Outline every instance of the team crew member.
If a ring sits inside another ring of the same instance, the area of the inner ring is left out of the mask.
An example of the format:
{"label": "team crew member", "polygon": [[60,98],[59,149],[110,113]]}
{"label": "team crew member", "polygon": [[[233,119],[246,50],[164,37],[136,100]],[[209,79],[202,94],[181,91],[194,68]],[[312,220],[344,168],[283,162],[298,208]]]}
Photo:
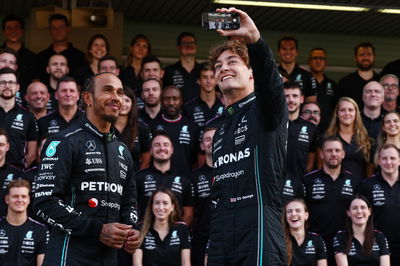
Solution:
{"label": "team crew member", "polygon": [[36,160],[37,146],[37,137],[38,139],[37,125],[35,119],[31,113],[17,105],[15,99],[16,94],[19,89],[19,85],[16,71],[7,68],[0,69],[0,127],[5,128],[9,136],[10,148],[9,153],[8,151],[6,161],[21,168],[27,168]]}
{"label": "team crew member", "polygon": [[328,258],[329,264],[334,263],[333,252],[331,245],[333,237],[337,231],[343,229],[344,225],[344,218],[346,205],[350,199],[356,192],[362,179],[353,175],[349,172],[345,171],[342,166],[342,161],[345,155],[342,142],[336,137],[329,137],[322,142],[322,149],[320,156],[323,162],[322,169],[309,173],[303,177],[303,181],[306,191],[305,199],[310,213],[310,230],[319,234],[323,237],[327,246]]}
{"label": "team crew member", "polygon": [[288,114],[281,79],[277,70],[270,50],[260,37],[260,33],[251,18],[244,12],[235,8],[225,9],[217,9],[217,12],[234,12],[240,15],[241,29],[228,31],[217,30],[221,35],[243,38],[247,45],[240,41],[229,40],[211,50],[211,65],[214,69],[218,84],[223,94],[227,107],[224,120],[214,136],[213,149],[214,182],[211,196],[215,204],[212,213],[210,228],[210,241],[208,251],[208,265],[284,265],[286,259],[284,238],[281,223],[281,192],[285,166]]}
{"label": "team crew member", "polygon": [[370,81],[364,86],[363,91],[362,98],[364,105],[363,109],[361,113],[363,124],[367,131],[369,136],[375,141],[377,140],[378,134],[383,121],[382,104],[384,100],[384,88],[379,82],[375,81]]}
{"label": "team crew member", "polygon": [[339,231],[334,238],[333,245],[335,252],[335,258],[338,266],[354,266],[358,265],[369,266],[390,266],[390,254],[387,240],[383,233],[374,229],[373,221],[371,213],[372,211],[372,206],[368,200],[363,196],[357,195],[351,200],[346,212],[347,213],[345,227],[345,231]]}
{"label": "team crew member", "polygon": [[175,194],[182,209],[183,215],[183,220],[187,225],[191,224],[193,217],[193,194],[191,182],[188,177],[180,175],[175,172],[171,161],[171,157],[175,150],[172,142],[169,136],[166,132],[158,131],[154,133],[151,145],[150,151],[152,158],[152,165],[148,168],[141,171],[136,174],[136,178],[138,197],[139,213],[142,221],[144,213],[150,197],[158,188],[164,187],[169,189]]}
{"label": "team crew member", "polygon": [[50,95],[46,86],[42,83],[38,81],[33,81],[26,89],[26,93],[24,97],[27,103],[29,111],[32,113],[37,120],[44,116],[48,113],[47,106],[48,100],[50,99]]}
{"label": "team crew member", "polygon": [[317,98],[317,83],[311,73],[297,65],[296,60],[298,53],[298,43],[297,39],[291,36],[283,36],[278,42],[278,52],[280,60],[280,64],[278,70],[286,76],[292,81],[298,82],[303,93],[305,95],[306,101],[316,102]]}
{"label": "team crew member", "polygon": [[162,83],[158,79],[152,78],[148,78],[150,79],[144,81],[142,86],[142,90],[141,97],[144,103],[144,108],[139,111],[139,119],[149,125],[154,121],[161,112],[161,91]]}
{"label": "team crew member", "polygon": [[391,254],[391,265],[400,265],[400,233],[398,221],[400,220],[400,189],[399,174],[400,158],[398,148],[392,144],[384,144],[378,151],[378,157],[377,162],[380,167],[380,171],[374,176],[363,181],[360,188],[360,193],[366,196],[372,205],[375,228],[383,232],[386,237],[387,237]]}
{"label": "team crew member", "polygon": [[327,266],[326,253],[326,249],[325,244],[321,236],[315,233],[307,231],[309,212],[303,199],[293,199],[285,205],[283,212],[283,222],[284,226],[288,258],[288,265],[293,266],[309,266],[313,265],[318,266]]}
{"label": "team crew member", "polygon": [[181,90],[173,86],[170,86],[163,89],[161,96],[162,110],[162,114],[154,119],[149,125],[150,128],[153,133],[158,130],[162,130],[167,132],[171,139],[174,147],[174,153],[172,159],[172,164],[176,173],[189,177],[193,166],[194,166],[197,160],[199,140],[199,128],[189,119],[181,114],[181,110],[183,102]]}
{"label": "team crew member", "polygon": [[83,99],[86,106],[86,115],[77,123],[51,137],[44,146],[36,182],[36,187],[34,207],[39,216],[53,227],[50,238],[49,247],[46,251],[45,264],[50,265],[58,264],[75,265],[117,265],[117,248],[122,248],[129,253],[133,253],[139,242],[139,232],[131,228],[136,219],[135,209],[136,193],[132,159],[128,148],[114,135],[111,124],[115,122],[121,109],[123,97],[123,85],[116,75],[109,73],[102,73],[92,77],[83,95]]}
{"label": "team crew member", "polygon": [[5,199],[8,208],[6,216],[0,219],[0,238],[1,242],[0,246],[1,250],[0,255],[0,265],[9,265],[20,266],[33,265],[42,266],[44,255],[48,237],[48,232],[46,226],[28,217],[27,212],[28,205],[30,204],[30,185],[28,181],[20,179],[11,181],[7,187],[7,192]]}
{"label": "team crew member", "polygon": [[76,81],[71,77],[65,76],[58,81],[55,93],[55,97],[58,106],[57,110],[38,120],[38,124],[39,132],[39,139],[42,140],[56,133],[69,126],[73,123],[79,121],[83,114],[81,110],[78,109],[79,91]]}
{"label": "team crew member", "polygon": [[180,266],[190,266],[190,250],[191,246],[190,242],[190,238],[187,226],[183,223],[179,223],[181,217],[179,204],[174,193],[170,189],[163,188],[158,190],[151,196],[146,212],[141,232],[141,246],[133,255],[133,266],[150,266],[157,265]]}
{"label": "team crew member", "polygon": [[192,235],[193,235],[192,242],[192,253],[191,260],[193,266],[201,266],[205,265],[204,262],[205,251],[209,236],[209,228],[211,213],[211,202],[210,195],[213,176],[212,161],[212,145],[213,139],[216,129],[214,128],[205,128],[200,145],[201,149],[205,152],[205,164],[192,172],[191,178],[194,189],[195,212],[194,217]]}
{"label": "team crew member", "polygon": [[183,108],[183,113],[194,122],[197,126],[202,127],[208,121],[213,118],[222,114],[224,109],[222,102],[217,98],[215,89],[217,83],[215,77],[215,73],[207,63],[201,65],[199,76],[197,82],[200,87],[200,95],[194,98],[185,104]]}
{"label": "team crew member", "polygon": [[8,134],[4,129],[0,128],[0,218],[6,215],[7,210],[7,206],[4,201],[7,190],[7,186],[12,180],[20,178],[22,175],[22,171],[18,168],[6,162],[6,155],[10,147],[8,139]]}
{"label": "team crew member", "polygon": [[292,82],[286,82],[284,85],[284,91],[289,113],[289,134],[288,138],[286,163],[287,167],[287,175],[293,179],[300,179],[307,172],[313,170],[317,145],[317,126],[310,122],[303,119],[300,115],[300,106],[303,102],[304,99],[299,84]]}

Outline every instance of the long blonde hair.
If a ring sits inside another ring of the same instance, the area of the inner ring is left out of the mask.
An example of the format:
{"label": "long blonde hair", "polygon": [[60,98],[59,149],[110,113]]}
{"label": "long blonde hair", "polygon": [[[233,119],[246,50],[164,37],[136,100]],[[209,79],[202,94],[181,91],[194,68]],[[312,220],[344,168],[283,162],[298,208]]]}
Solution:
{"label": "long blonde hair", "polygon": [[343,97],[339,99],[339,100],[336,106],[329,126],[325,133],[326,137],[337,135],[339,135],[340,128],[338,116],[338,112],[341,104],[344,100],[350,103],[354,106],[356,112],[353,127],[353,135],[355,140],[359,147],[357,151],[361,150],[364,156],[365,161],[368,162],[370,161],[370,151],[372,144],[372,140],[368,135],[368,133],[363,124],[359,108],[356,102],[352,99],[348,97]]}

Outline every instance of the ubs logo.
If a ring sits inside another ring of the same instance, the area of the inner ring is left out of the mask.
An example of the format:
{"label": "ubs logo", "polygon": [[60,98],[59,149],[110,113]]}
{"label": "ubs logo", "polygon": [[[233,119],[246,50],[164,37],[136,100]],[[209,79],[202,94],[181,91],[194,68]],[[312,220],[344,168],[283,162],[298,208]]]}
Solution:
{"label": "ubs logo", "polygon": [[86,147],[87,147],[89,151],[94,151],[96,149],[96,145],[94,141],[95,140],[90,140],[86,142]]}

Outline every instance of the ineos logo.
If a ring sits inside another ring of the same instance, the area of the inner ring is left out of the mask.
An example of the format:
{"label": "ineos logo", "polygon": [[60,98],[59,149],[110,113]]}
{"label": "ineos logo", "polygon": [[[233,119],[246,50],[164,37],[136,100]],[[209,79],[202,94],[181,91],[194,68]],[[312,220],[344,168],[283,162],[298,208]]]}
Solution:
{"label": "ineos logo", "polygon": [[92,140],[90,140],[86,142],[86,146],[90,151],[94,151],[96,149],[96,145],[94,141]]}

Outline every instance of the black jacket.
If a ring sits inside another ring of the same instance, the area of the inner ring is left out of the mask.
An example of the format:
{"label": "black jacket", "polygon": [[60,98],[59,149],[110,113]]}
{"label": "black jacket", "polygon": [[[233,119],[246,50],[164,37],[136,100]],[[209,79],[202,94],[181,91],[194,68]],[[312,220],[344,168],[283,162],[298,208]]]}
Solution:
{"label": "black jacket", "polygon": [[103,224],[117,222],[133,225],[137,217],[135,212],[136,196],[136,191],[133,168],[133,162],[128,148],[112,134],[104,134],[98,131],[84,116],[81,121],[51,137],[45,145],[41,155],[42,159],[36,179],[36,190],[34,194],[34,207],[40,217],[53,227],[45,257],[45,265],[116,265],[117,259],[117,251],[102,244],[99,240],[99,235]]}

